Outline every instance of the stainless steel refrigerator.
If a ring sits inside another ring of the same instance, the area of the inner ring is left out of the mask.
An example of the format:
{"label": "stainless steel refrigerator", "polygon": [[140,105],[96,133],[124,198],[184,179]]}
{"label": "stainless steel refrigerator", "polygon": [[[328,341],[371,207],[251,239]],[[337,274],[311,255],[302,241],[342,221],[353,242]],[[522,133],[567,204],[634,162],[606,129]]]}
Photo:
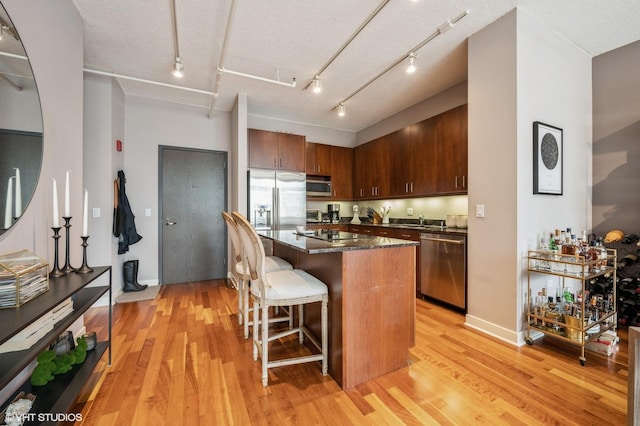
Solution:
{"label": "stainless steel refrigerator", "polygon": [[301,172],[293,172],[253,169],[248,172],[248,213],[251,224],[258,230],[270,230],[293,229],[299,225],[304,226],[306,221],[306,174]]}

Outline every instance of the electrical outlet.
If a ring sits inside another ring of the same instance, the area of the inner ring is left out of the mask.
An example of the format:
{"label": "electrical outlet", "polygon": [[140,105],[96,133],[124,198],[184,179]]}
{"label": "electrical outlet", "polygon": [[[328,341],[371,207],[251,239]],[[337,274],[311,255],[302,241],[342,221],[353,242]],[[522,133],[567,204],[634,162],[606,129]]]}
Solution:
{"label": "electrical outlet", "polygon": [[144,212],[145,212],[145,217],[150,217],[151,215],[151,209],[147,208]]}
{"label": "electrical outlet", "polygon": [[408,216],[412,216],[413,214],[413,208],[407,208],[407,214]]}
{"label": "electrical outlet", "polygon": [[101,216],[101,209],[99,208],[93,208],[92,211],[92,217],[95,218],[100,218]]}

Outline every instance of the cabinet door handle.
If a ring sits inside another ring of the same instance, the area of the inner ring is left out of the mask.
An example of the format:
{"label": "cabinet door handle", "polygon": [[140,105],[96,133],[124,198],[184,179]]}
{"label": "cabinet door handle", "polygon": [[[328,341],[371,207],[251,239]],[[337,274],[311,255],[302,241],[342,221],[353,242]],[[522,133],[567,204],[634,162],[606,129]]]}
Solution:
{"label": "cabinet door handle", "polygon": [[280,158],[279,161],[279,166],[281,169],[282,165],[282,158]]}
{"label": "cabinet door handle", "polygon": [[455,179],[455,188],[458,188],[458,176],[456,176]]}
{"label": "cabinet door handle", "polygon": [[274,156],[274,162],[273,160],[274,166],[274,168],[277,168],[277,160]]}
{"label": "cabinet door handle", "polygon": [[463,188],[466,188],[466,176],[464,175],[462,176]]}
{"label": "cabinet door handle", "polygon": [[410,192],[413,193],[413,182],[411,182],[410,185]]}

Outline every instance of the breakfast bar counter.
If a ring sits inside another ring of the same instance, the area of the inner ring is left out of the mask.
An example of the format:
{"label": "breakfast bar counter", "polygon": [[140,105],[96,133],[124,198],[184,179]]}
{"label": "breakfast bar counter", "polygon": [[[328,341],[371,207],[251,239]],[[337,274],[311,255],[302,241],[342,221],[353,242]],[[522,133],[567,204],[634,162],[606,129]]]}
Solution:
{"label": "breakfast bar counter", "polygon": [[[258,231],[262,237],[272,240],[274,255],[284,258],[297,268],[305,270],[327,284],[329,291],[329,372],[342,388],[346,389],[408,365],[410,348],[414,346],[415,333],[416,247],[419,242],[336,231],[318,230],[314,233],[298,234],[293,230],[278,231]],[[320,307],[311,305],[305,309],[305,323],[316,336],[320,336]]]}

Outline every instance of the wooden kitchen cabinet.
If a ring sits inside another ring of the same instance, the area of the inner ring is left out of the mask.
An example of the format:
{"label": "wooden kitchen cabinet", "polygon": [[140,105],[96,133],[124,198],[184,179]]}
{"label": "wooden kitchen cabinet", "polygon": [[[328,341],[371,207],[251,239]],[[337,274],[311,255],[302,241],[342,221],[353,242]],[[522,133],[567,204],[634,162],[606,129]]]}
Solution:
{"label": "wooden kitchen cabinet", "polygon": [[249,129],[248,134],[249,156],[249,167],[270,169],[287,170],[305,172],[305,136],[254,129]]}
{"label": "wooden kitchen cabinet", "polygon": [[306,162],[305,170],[307,174],[327,176],[331,176],[332,166],[332,160],[331,156],[332,147],[329,145],[310,142],[307,142],[305,146],[305,164]]}
{"label": "wooden kitchen cabinet", "polygon": [[353,152],[353,199],[381,199],[389,197],[414,197],[457,194],[466,194],[468,186],[467,176],[468,164],[467,105],[463,105],[356,147]]}
{"label": "wooden kitchen cabinet", "polygon": [[351,200],[353,197],[352,175],[353,165],[353,149],[347,147],[331,146],[331,167],[332,189],[332,200]]}
{"label": "wooden kitchen cabinet", "polygon": [[430,195],[434,192],[433,165],[435,161],[430,135],[433,123],[426,120],[395,132],[389,135],[391,147],[391,184],[390,188],[391,196],[413,197],[418,196]]}
{"label": "wooden kitchen cabinet", "polygon": [[440,194],[467,193],[467,161],[468,153],[467,120],[467,105],[462,105],[437,116],[433,133],[434,149],[434,157],[438,160],[434,165],[435,191]]}
{"label": "wooden kitchen cabinet", "polygon": [[359,146],[354,149],[354,154],[353,195],[354,199],[376,199],[390,196],[390,163],[389,159],[391,151],[390,145],[391,135],[386,135]]}
{"label": "wooden kitchen cabinet", "polygon": [[331,200],[351,200],[353,197],[352,182],[353,164],[353,148],[308,142],[307,141],[305,151],[306,174],[310,175],[331,176],[332,190]]}

